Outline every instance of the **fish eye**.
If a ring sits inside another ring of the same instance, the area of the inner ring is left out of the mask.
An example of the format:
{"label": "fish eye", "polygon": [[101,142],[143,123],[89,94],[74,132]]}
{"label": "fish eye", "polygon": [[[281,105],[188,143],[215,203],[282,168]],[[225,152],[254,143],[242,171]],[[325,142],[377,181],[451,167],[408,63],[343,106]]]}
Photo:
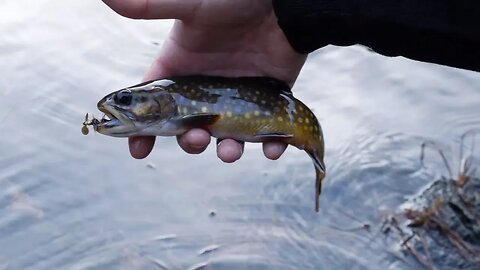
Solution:
{"label": "fish eye", "polygon": [[121,105],[127,106],[131,104],[132,98],[132,94],[130,90],[123,90],[114,95],[114,100],[115,102]]}

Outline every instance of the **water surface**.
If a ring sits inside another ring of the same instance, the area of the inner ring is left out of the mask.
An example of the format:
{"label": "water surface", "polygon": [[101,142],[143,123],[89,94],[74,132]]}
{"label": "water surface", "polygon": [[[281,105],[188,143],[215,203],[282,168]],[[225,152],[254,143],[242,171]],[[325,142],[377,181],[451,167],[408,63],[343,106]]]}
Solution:
{"label": "water surface", "polygon": [[[322,123],[326,142],[326,161],[328,176],[324,184],[320,214],[314,212],[314,168],[306,154],[291,147],[278,162],[264,159],[259,144],[248,144],[243,158],[234,164],[224,164],[217,159],[213,145],[202,155],[192,156],[182,153],[174,138],[159,138],[152,154],[145,160],[134,160],[129,156],[126,141],[96,134],[84,137],[80,130],[85,112],[95,112],[98,99],[111,91],[137,83],[155,57],[172,21],[134,21],[117,16],[100,1],[25,0],[21,1],[0,1],[0,126],[2,133],[0,146],[0,269],[372,269],[411,269],[418,266],[413,259],[402,255],[397,245],[384,239],[378,232],[383,219],[397,210],[403,202],[445,171],[433,154],[429,155],[429,168],[421,168],[418,158],[422,140],[436,140],[442,145],[458,145],[459,135],[472,128],[480,127],[480,74],[401,58],[385,58],[360,47],[327,47],[311,55],[294,88],[294,94],[312,108]],[[371,226],[370,231],[361,228],[365,223]]]}

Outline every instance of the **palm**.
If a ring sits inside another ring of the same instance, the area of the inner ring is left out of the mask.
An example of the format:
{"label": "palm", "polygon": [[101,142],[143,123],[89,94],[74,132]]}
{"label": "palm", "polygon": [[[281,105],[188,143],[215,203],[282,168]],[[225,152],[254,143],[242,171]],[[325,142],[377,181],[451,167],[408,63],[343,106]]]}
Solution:
{"label": "palm", "polygon": [[[305,60],[304,56],[293,51],[277,24],[269,2],[255,0],[235,1],[206,1],[202,2],[195,11],[176,21],[170,35],[167,39],[157,61],[148,74],[148,79],[153,79],[167,75],[178,75],[199,74],[231,76],[259,75],[276,77],[292,84]],[[249,12],[232,12],[232,10],[245,10]]]}

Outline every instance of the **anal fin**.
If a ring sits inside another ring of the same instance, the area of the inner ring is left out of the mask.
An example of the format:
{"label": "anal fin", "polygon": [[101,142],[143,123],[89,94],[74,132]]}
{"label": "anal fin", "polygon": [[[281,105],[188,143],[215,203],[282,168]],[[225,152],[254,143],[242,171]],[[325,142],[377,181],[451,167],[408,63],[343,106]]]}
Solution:
{"label": "anal fin", "polygon": [[259,138],[267,140],[277,140],[293,138],[294,137],[293,134],[279,133],[258,133],[254,135],[257,138]]}

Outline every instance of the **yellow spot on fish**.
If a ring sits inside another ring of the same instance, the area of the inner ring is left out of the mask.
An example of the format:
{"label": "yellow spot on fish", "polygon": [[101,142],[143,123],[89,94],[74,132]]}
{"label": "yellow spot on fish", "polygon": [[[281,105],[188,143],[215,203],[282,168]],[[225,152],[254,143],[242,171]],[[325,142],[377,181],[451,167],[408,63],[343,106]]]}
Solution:
{"label": "yellow spot on fish", "polygon": [[260,114],[260,112],[256,110],[255,112],[254,110],[254,115],[257,116],[261,115]]}
{"label": "yellow spot on fish", "polygon": [[264,100],[259,101],[262,103],[260,104],[266,104],[266,101]]}
{"label": "yellow spot on fish", "polygon": [[303,107],[300,106],[299,109],[300,111],[304,111]]}
{"label": "yellow spot on fish", "polygon": [[227,117],[232,117],[232,112],[231,111],[227,111],[226,113]]}
{"label": "yellow spot on fish", "polygon": [[201,109],[202,112],[205,113],[207,112],[207,107],[205,106],[204,105]]}
{"label": "yellow spot on fish", "polygon": [[197,102],[193,100],[191,101],[191,105],[196,106],[197,104]]}
{"label": "yellow spot on fish", "polygon": [[284,119],[280,116],[276,119],[280,122],[284,121],[282,120]]}
{"label": "yellow spot on fish", "polygon": [[308,123],[310,122],[308,118],[306,118],[305,121],[305,123],[309,124]]}
{"label": "yellow spot on fish", "polygon": [[301,123],[303,123],[303,119],[300,117],[299,119],[298,117],[298,122]]}
{"label": "yellow spot on fish", "polygon": [[250,112],[249,114],[248,112],[244,114],[244,117],[247,119],[251,118],[250,117]]}

